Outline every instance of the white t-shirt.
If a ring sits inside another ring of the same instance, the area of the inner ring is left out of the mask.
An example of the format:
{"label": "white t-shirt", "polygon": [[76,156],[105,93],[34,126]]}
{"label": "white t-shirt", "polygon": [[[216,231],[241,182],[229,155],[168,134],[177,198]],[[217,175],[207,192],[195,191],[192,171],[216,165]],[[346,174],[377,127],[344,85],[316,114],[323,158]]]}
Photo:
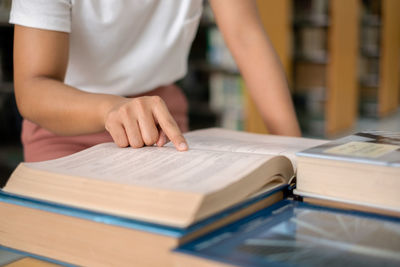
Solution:
{"label": "white t-shirt", "polygon": [[10,18],[10,23],[36,28],[66,32],[70,33],[69,60],[64,83],[88,92],[101,93],[109,93],[121,95],[131,95],[145,92],[162,85],[168,85],[183,77],[187,70],[187,58],[190,47],[196,33],[202,10],[202,0],[13,0]]}

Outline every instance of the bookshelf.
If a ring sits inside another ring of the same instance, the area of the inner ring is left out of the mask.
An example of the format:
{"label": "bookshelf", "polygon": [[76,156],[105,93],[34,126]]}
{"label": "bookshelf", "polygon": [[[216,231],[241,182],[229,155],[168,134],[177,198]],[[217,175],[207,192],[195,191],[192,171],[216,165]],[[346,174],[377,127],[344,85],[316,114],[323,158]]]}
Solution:
{"label": "bookshelf", "polygon": [[336,1],[330,1],[330,9],[331,23],[328,35],[328,39],[329,59],[327,73],[327,97],[325,114],[326,118],[325,133],[328,136],[334,135],[347,130],[352,127],[356,120],[358,115],[357,111],[358,97],[358,78],[357,71],[358,57],[359,11],[359,0],[338,0]]}
{"label": "bookshelf", "polygon": [[364,0],[362,3],[362,18],[360,24],[361,29],[360,60],[360,111],[362,116],[377,118],[382,118],[396,111],[399,105],[399,94],[400,82],[399,78],[400,68],[400,36],[400,19],[396,12],[400,7],[399,1],[387,0]]}
{"label": "bookshelf", "polygon": [[382,22],[381,19],[381,1],[375,0],[366,0],[361,2],[360,31],[360,47],[359,52],[360,56],[359,61],[359,82],[360,86],[359,95],[359,110],[360,116],[367,117],[377,117],[378,113],[378,98],[379,76],[380,46],[380,39]]}
{"label": "bookshelf", "polygon": [[381,117],[395,112],[399,106],[400,92],[400,18],[399,14],[400,6],[400,1],[396,0],[382,0],[382,24],[381,45],[380,76],[381,82],[378,91],[378,115]]}
{"label": "bookshelf", "polygon": [[[327,31],[329,24],[327,9],[329,2],[325,0],[315,1],[311,13],[306,9],[312,5],[312,1],[302,1],[284,0],[280,1],[266,0],[258,0],[257,4],[263,25],[279,57],[288,78],[288,82],[292,90],[294,96],[306,101],[306,108],[297,107],[299,119],[303,122],[303,131],[314,132],[310,135],[325,136],[325,113],[327,69]],[[252,100],[248,95],[243,83],[238,80],[237,84],[242,84],[241,89],[237,90],[236,99],[241,99],[242,108],[235,114],[243,114],[225,118],[229,123],[223,123],[224,119],[216,120],[218,126],[243,130],[259,133],[268,133],[263,121]],[[207,58],[213,67],[217,65],[225,71],[209,68],[210,80],[214,80],[214,72],[220,72],[217,76],[228,79],[233,75],[238,75],[230,57],[226,56],[228,64],[217,64],[214,59]],[[222,86],[212,86],[208,87],[211,106],[215,106],[215,94],[217,99],[232,98],[229,93],[224,95]],[[235,105],[226,105],[224,110],[231,110],[240,105],[240,101],[236,100]],[[219,45],[223,41],[217,41],[217,46],[222,50],[221,54],[226,55],[227,48],[223,45]],[[212,40],[208,45],[207,49],[215,50]],[[206,3],[205,13],[208,13],[207,1]],[[210,23],[204,23],[205,27],[210,27]],[[214,94],[217,89],[223,93]],[[299,15],[293,15],[302,9]],[[218,109],[213,109],[218,115]],[[212,31],[218,32],[215,27]],[[213,40],[222,38],[209,38]],[[198,45],[195,40],[194,47]],[[216,26],[211,23],[212,28]],[[231,127],[238,124],[238,127]]]}
{"label": "bookshelf", "polygon": [[203,16],[189,56],[189,66],[188,73],[184,79],[179,82],[189,100],[189,114],[190,130],[201,128],[217,126],[230,129],[240,130],[244,129],[244,84],[234,61],[216,25],[212,10],[207,0],[204,4]]}
{"label": "bookshelf", "polygon": [[292,88],[293,96],[303,134],[313,136],[323,136],[325,131],[325,109],[327,98],[327,76],[329,52],[327,39],[330,25],[329,6],[329,2],[325,0],[321,1],[292,0],[290,2],[292,6],[291,14],[291,27],[293,38],[293,46],[291,52],[293,62],[292,73],[289,77],[292,81]]}
{"label": "bookshelf", "polygon": [[[244,130],[251,132],[263,133],[267,132],[262,119],[253,102],[247,93],[244,83],[230,54],[215,24],[210,7],[207,1],[204,4],[203,20],[200,24],[199,30],[193,45],[189,60],[190,71],[181,84],[185,91],[192,106],[190,114],[191,129],[197,128],[199,122],[193,121],[200,118],[194,115],[196,106],[208,107],[208,112],[215,114],[214,126],[218,126],[231,129]],[[290,0],[276,1],[269,1],[259,0],[257,3],[262,21],[287,73],[289,73],[291,68],[291,60],[289,51],[291,46],[290,20],[288,16],[281,16],[281,13],[290,13]],[[202,97],[195,99],[194,89],[193,88],[195,82],[205,92]],[[277,12],[269,12],[272,10],[280,10]]]}
{"label": "bookshelf", "polygon": [[[373,116],[377,118],[381,118],[396,111],[399,106],[400,60],[400,18],[396,13],[400,8],[400,1],[394,0],[336,0],[291,0],[285,1],[262,0],[258,2],[263,23],[272,41],[286,71],[302,130],[305,135],[324,137],[331,137],[350,130],[360,116]],[[366,15],[366,5],[373,5],[379,10]],[[245,110],[250,110],[253,118],[257,111],[251,111],[252,106],[248,105]],[[364,38],[376,39],[367,43]],[[256,124],[261,125],[260,119]]]}
{"label": "bookshelf", "polygon": [[[289,20],[291,26],[285,30],[293,37],[286,37],[286,44],[279,48],[279,42],[273,42],[276,48],[286,69],[301,127],[304,134],[312,136],[330,136],[341,132],[352,126],[357,117],[357,76],[358,22],[359,5],[358,0],[343,1],[313,0],[291,0],[284,3],[288,6],[275,16],[280,16],[287,26]],[[260,11],[265,19],[271,11],[278,13],[279,9],[266,7],[264,12]],[[265,25],[269,34],[268,26],[272,31],[274,24]],[[291,49],[288,49],[288,43],[292,43]],[[273,1],[264,1],[274,5]],[[270,37],[274,41],[274,35]]]}
{"label": "bookshelf", "polygon": [[353,125],[357,117],[357,74],[358,24],[358,0],[343,1],[313,0],[291,0],[292,8],[294,45],[292,50],[293,62],[293,72],[292,78],[293,95],[300,123],[304,134],[312,136],[328,137],[346,130]]}

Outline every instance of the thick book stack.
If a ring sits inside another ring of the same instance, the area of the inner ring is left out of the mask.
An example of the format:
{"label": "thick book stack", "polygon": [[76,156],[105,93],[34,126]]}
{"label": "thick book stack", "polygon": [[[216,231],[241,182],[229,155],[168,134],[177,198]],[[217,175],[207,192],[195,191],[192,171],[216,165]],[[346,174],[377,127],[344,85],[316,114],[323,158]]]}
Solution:
{"label": "thick book stack", "polygon": [[113,143],[102,144],[70,156],[55,160],[35,163],[21,163],[13,173],[3,190],[0,201],[0,245],[24,251],[77,265],[125,265],[130,262],[140,266],[172,266],[171,250],[182,243],[204,234],[270,205],[284,198],[284,191],[293,180],[295,171],[294,154],[302,149],[326,142],[319,140],[250,134],[218,129],[209,129],[191,132],[185,135],[191,149],[183,153],[176,151],[173,146],[158,147],[146,147],[141,149],[119,148]]}
{"label": "thick book stack", "polygon": [[281,200],[286,192],[285,187],[279,187],[269,192],[254,197],[188,227],[182,228],[152,223],[68,206],[0,192],[0,228],[2,232],[0,236],[0,245],[21,251],[31,253],[34,257],[45,258],[50,261],[74,264],[85,266],[123,266],[129,263],[139,266],[172,266],[170,252],[180,244],[188,241],[248,215]]}
{"label": "thick book stack", "polygon": [[[185,134],[191,149],[187,152],[178,152],[170,145],[163,148],[151,147],[140,149],[118,148],[113,144],[103,144],[61,159],[36,163],[23,163],[17,168],[0,194],[0,234],[0,245],[67,263],[80,265],[195,266],[264,266],[270,264],[286,266],[297,265],[376,265],[395,266],[400,264],[400,197],[394,192],[400,177],[399,135],[395,133],[361,133],[331,142],[320,140],[243,133],[219,129],[206,129]],[[295,193],[309,203],[284,199],[296,184]]]}

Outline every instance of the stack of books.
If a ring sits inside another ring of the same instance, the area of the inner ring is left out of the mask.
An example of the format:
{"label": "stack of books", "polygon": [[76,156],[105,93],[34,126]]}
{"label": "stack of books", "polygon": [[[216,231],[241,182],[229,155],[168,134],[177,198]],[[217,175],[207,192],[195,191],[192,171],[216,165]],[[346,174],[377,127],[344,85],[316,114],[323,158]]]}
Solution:
{"label": "stack of books", "polygon": [[[190,149],[186,152],[177,152],[172,145],[139,149],[119,148],[111,143],[98,145],[70,156],[45,162],[21,163],[14,172],[0,194],[0,245],[52,261],[78,265],[186,266],[190,264],[232,266],[264,265],[271,262],[289,264],[297,262],[307,264],[307,251],[314,251],[314,260],[320,259],[321,264],[340,252],[350,254],[352,263],[357,263],[363,253],[373,258],[369,263],[377,262],[386,264],[399,263],[400,239],[393,234],[400,232],[400,221],[395,216],[400,214],[400,198],[396,195],[391,195],[400,178],[399,146],[391,143],[397,136],[385,137],[386,143],[375,143],[370,135],[355,141],[359,151],[351,145],[351,149],[340,147],[349,143],[347,139],[334,143],[324,140],[245,133],[213,128],[185,133]],[[374,164],[377,159],[394,161],[380,168],[371,167],[377,171],[372,184],[383,174],[380,186],[369,187],[366,181],[358,187],[345,170],[361,169],[356,179],[359,183],[363,177],[362,169]],[[321,200],[325,208],[286,199],[297,182],[297,194],[309,200]],[[343,239],[344,233],[351,233],[353,223],[361,225],[360,239]],[[328,198],[330,206],[346,204],[344,208],[353,210],[362,205],[369,213],[339,210],[324,205]],[[352,163],[366,150],[375,156],[372,160]],[[387,197],[374,200],[361,197],[367,194],[385,195],[381,190],[388,192]],[[379,240],[369,233],[378,226],[382,229]],[[307,166],[315,166],[315,176],[309,176]],[[341,235],[331,232],[341,224]],[[367,149],[363,143],[379,146]],[[320,250],[311,250],[316,245]],[[336,218],[336,225],[331,218]]]}

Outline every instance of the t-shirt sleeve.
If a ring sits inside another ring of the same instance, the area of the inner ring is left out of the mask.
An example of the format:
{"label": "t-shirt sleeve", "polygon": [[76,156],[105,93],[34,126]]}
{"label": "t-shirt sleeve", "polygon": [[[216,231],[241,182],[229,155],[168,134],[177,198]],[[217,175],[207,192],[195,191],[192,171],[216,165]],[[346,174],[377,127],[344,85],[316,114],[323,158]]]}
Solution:
{"label": "t-shirt sleeve", "polygon": [[10,23],[30,27],[48,30],[67,32],[71,32],[71,0],[13,0],[10,15]]}

